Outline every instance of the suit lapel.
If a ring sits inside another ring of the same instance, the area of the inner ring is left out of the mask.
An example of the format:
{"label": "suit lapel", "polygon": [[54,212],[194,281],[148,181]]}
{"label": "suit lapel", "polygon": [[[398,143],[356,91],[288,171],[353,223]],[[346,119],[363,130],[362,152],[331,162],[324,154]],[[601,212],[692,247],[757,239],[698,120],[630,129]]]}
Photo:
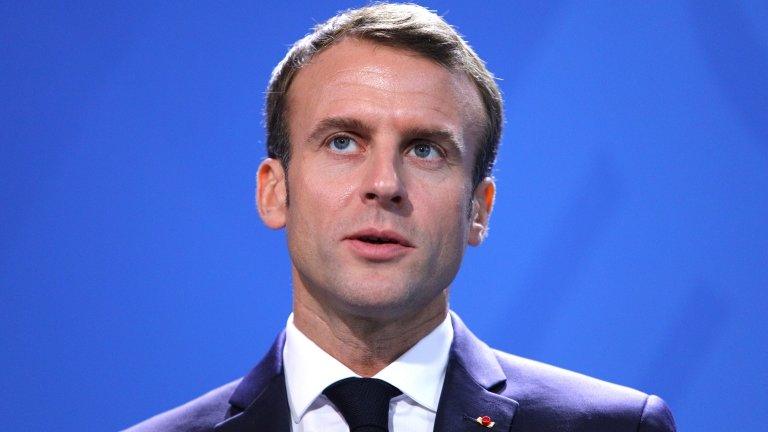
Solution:
{"label": "suit lapel", "polygon": [[258,365],[245,377],[235,390],[229,401],[231,406],[228,418],[215,426],[214,432],[256,432],[261,431],[290,432],[290,415],[282,364],[282,352],[285,335],[283,331],[277,338],[269,351]]}
{"label": "suit lapel", "polygon": [[[518,403],[495,392],[503,389],[506,384],[506,377],[492,350],[469,331],[458,317],[452,313],[452,319],[454,330],[454,340],[451,346],[445,380],[436,416],[434,431],[447,432],[488,431],[509,431]],[[493,427],[487,428],[477,423],[475,418],[487,415],[494,423]]]}

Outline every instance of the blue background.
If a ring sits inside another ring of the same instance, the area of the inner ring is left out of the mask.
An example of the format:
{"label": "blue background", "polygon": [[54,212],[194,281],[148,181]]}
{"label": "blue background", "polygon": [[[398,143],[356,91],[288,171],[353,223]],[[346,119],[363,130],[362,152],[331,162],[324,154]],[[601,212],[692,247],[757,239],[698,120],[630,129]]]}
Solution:
{"label": "blue background", "polygon": [[[260,113],[268,75],[290,44],[316,23],[355,3],[279,2],[197,3],[3,2],[0,8],[0,204],[0,365],[3,429],[32,431],[117,430],[242,375],[260,358],[290,311],[289,263],[282,233],[263,228],[253,206],[254,172],[264,153]],[[759,431],[768,423],[768,319],[768,47],[768,4],[761,1],[689,1],[649,2],[425,2],[458,27],[498,76],[506,99],[506,129],[496,171],[499,193],[489,240],[482,247],[469,250],[453,289],[452,305],[476,333],[498,348],[662,395],[673,409],[681,431]]]}

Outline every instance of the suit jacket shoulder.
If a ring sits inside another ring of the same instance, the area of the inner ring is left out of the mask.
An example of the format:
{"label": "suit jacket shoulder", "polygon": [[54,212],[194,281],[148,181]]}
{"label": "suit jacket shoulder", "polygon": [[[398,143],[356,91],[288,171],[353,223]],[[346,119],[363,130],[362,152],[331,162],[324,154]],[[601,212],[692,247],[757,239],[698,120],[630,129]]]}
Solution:
{"label": "suit jacket shoulder", "polygon": [[669,408],[661,398],[627,387],[611,383],[557,367],[496,350],[493,351],[508,381],[501,393],[517,401],[519,405],[514,421],[515,430],[543,430],[668,432],[676,429]]}
{"label": "suit jacket shoulder", "polygon": [[123,432],[206,432],[213,431],[215,425],[225,420],[227,411],[230,407],[229,400],[234,391],[243,379],[238,379],[213,390],[193,400],[173,409],[157,415],[127,429]]}

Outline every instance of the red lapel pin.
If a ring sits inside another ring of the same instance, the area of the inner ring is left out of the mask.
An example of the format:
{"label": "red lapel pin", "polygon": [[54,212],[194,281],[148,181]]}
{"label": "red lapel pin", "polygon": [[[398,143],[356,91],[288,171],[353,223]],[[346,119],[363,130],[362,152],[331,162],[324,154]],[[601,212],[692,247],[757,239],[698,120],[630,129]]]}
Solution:
{"label": "red lapel pin", "polygon": [[491,428],[494,426],[495,422],[493,422],[489,416],[480,416],[475,419],[477,423],[478,423],[487,428]]}

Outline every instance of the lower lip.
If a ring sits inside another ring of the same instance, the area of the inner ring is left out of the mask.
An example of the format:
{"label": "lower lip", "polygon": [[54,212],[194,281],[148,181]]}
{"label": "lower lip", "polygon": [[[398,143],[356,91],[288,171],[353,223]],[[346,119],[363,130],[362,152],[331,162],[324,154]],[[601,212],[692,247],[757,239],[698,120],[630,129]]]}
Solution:
{"label": "lower lip", "polygon": [[358,256],[371,261],[386,261],[401,257],[414,248],[395,243],[386,243],[378,244],[366,242],[355,239],[344,240]]}

